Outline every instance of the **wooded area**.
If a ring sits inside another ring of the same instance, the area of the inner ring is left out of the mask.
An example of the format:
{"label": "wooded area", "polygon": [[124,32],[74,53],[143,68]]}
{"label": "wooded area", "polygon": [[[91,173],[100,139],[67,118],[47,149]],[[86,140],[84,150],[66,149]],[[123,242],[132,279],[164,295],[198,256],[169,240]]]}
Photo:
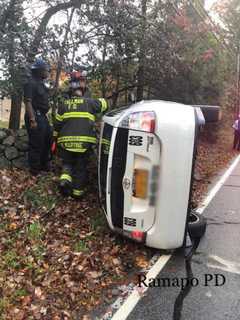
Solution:
{"label": "wooded area", "polygon": [[89,72],[90,84],[96,96],[112,96],[112,106],[115,107],[128,102],[129,92],[134,91],[138,100],[153,98],[183,102],[189,104],[220,104],[226,90],[237,89],[237,62],[239,50],[239,9],[237,1],[218,1],[215,7],[215,14],[223,21],[217,25],[204,9],[204,1],[197,0],[193,1],[179,0],[174,1],[130,0],[111,0],[89,1],[79,0],[59,1],[40,1],[0,0],[0,55],[2,79],[0,83],[0,94],[11,97],[11,111],[9,127],[16,130],[19,126],[20,112],[22,97],[22,85],[27,74],[29,65],[37,55],[47,58],[56,72],[53,86],[57,89],[61,70],[68,72],[83,65]]}

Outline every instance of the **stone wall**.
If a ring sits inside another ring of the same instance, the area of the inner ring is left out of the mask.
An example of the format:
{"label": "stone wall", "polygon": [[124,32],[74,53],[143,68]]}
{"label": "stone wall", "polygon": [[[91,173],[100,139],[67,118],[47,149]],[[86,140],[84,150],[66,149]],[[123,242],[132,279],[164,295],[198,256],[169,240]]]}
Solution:
{"label": "stone wall", "polygon": [[27,167],[27,160],[28,142],[28,138],[27,133],[25,129],[20,129],[15,133],[8,129],[0,128],[0,169],[16,167],[22,169]]}

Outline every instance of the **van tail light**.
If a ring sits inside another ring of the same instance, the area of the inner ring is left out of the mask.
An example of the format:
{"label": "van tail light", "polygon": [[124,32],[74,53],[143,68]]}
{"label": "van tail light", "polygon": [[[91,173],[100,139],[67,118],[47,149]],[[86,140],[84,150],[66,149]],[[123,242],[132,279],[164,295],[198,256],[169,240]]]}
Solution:
{"label": "van tail light", "polygon": [[131,231],[125,230],[118,228],[114,228],[115,232],[135,241],[140,243],[144,243],[146,240],[146,232],[144,232],[136,230]]}
{"label": "van tail light", "polygon": [[132,113],[127,116],[121,121],[120,126],[121,127],[129,129],[144,131],[146,132],[153,133],[155,132],[156,117],[154,112],[152,111],[144,111],[142,112],[136,112]]}
{"label": "van tail light", "polygon": [[131,231],[131,238],[136,241],[142,242],[144,240],[145,234],[144,232],[140,231]]}

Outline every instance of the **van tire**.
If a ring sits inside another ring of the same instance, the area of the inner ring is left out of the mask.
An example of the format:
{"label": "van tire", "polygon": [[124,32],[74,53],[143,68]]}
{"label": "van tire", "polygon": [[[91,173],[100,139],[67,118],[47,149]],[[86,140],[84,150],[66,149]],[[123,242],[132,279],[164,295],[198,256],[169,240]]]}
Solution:
{"label": "van tire", "polygon": [[199,105],[194,105],[194,107],[199,107],[201,110],[205,119],[206,124],[207,123],[218,122],[220,119],[221,121],[221,111],[219,106],[200,105]]}
{"label": "van tire", "polygon": [[188,222],[188,231],[190,235],[191,238],[200,238],[205,234],[207,225],[206,220],[203,216],[194,212],[190,214]]}

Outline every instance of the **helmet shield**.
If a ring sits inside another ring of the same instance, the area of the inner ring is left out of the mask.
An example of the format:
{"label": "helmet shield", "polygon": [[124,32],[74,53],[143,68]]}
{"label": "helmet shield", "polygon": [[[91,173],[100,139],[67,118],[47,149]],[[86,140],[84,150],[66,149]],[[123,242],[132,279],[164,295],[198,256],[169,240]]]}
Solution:
{"label": "helmet shield", "polygon": [[86,80],[87,75],[86,71],[72,71],[74,72],[70,73],[70,82],[82,81]]}
{"label": "helmet shield", "polygon": [[73,81],[70,81],[70,88],[75,89],[81,88],[80,81],[75,81],[77,80]]}
{"label": "helmet shield", "polygon": [[38,59],[37,58],[33,64],[32,63],[31,70],[45,70],[49,71],[50,69],[50,65],[49,67],[48,63],[43,60],[39,58]]}

